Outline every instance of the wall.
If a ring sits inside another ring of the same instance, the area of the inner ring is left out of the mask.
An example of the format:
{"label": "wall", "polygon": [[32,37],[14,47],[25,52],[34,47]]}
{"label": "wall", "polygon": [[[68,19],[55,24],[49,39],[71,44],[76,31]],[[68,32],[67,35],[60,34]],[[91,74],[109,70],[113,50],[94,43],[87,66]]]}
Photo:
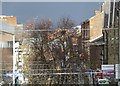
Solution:
{"label": "wall", "polygon": [[14,26],[17,25],[17,20],[15,16],[0,16],[0,20],[6,22],[6,23]]}
{"label": "wall", "polygon": [[101,55],[103,47],[102,49],[102,47],[104,46],[100,45],[91,45],[90,48],[90,62],[91,64],[90,65],[92,69],[101,68],[102,60],[102,56]]}
{"label": "wall", "polygon": [[90,40],[91,40],[101,35],[102,35],[103,23],[103,13],[99,11],[94,12],[97,14],[89,19],[90,21]]}

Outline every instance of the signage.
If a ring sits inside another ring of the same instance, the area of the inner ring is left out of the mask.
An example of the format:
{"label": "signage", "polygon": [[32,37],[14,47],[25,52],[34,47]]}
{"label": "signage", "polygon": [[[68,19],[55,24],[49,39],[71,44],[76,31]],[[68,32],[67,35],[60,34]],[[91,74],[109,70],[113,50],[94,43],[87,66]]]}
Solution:
{"label": "signage", "polygon": [[114,75],[114,70],[103,70],[103,75]]}
{"label": "signage", "polygon": [[101,69],[102,67],[102,70],[114,70],[114,65],[102,65]]}
{"label": "signage", "polygon": [[98,79],[98,84],[109,84],[109,80],[107,79]]}
{"label": "signage", "polygon": [[116,64],[115,67],[115,75],[116,73],[115,77],[116,79],[120,79],[120,64]]}
{"label": "signage", "polygon": [[114,65],[102,65],[101,69],[102,68],[103,75],[114,75]]}

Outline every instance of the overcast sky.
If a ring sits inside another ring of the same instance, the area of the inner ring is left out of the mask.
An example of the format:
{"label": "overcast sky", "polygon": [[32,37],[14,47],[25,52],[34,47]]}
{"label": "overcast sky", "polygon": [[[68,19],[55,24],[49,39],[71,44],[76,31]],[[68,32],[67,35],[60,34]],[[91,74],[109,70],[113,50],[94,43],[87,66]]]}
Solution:
{"label": "overcast sky", "polygon": [[95,2],[70,2],[72,3],[68,2],[3,2],[2,5],[2,15],[8,15],[12,16],[12,15],[17,17],[18,24],[19,23],[24,23],[28,20],[30,19],[34,19],[39,18],[39,19],[44,18],[49,18],[53,20],[53,22],[59,21],[58,20],[58,19],[64,16],[68,16],[72,19],[78,24],[83,21],[89,18],[94,15],[94,10],[96,10],[100,8],[100,5],[103,3]]}

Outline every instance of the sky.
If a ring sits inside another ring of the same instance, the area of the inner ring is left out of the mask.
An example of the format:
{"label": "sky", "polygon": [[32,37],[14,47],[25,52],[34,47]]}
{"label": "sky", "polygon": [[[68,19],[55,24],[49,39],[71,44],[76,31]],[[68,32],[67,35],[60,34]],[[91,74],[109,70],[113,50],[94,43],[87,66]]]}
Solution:
{"label": "sky", "polygon": [[104,2],[104,0],[0,0],[3,2]]}
{"label": "sky", "polygon": [[65,17],[63,16],[69,17],[77,23],[75,24],[80,24],[81,22],[86,20],[93,16],[94,15],[94,11],[98,9],[99,9],[102,4],[103,3],[95,2],[2,2],[2,15],[15,16],[17,17],[17,22],[20,24],[26,23],[28,20],[35,19],[39,19],[50,18],[53,22],[57,22],[60,18]]}

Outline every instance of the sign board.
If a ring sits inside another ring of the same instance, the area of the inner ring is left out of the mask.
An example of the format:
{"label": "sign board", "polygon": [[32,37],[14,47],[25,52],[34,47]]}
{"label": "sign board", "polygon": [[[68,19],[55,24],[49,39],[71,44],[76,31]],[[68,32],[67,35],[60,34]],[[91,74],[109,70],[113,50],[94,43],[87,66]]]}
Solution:
{"label": "sign board", "polygon": [[103,70],[103,75],[114,75],[114,70]]}
{"label": "sign board", "polygon": [[120,79],[120,64],[116,64],[115,67],[115,75],[116,73],[115,77],[116,79]]}
{"label": "sign board", "polygon": [[114,70],[114,65],[102,65],[101,69],[102,67],[102,70]]}
{"label": "sign board", "polygon": [[109,80],[107,79],[98,79],[98,84],[103,84],[103,85],[104,86],[104,84],[105,84],[109,84]]}
{"label": "sign board", "polygon": [[114,75],[114,65],[102,65],[102,67],[101,67],[104,75]]}

